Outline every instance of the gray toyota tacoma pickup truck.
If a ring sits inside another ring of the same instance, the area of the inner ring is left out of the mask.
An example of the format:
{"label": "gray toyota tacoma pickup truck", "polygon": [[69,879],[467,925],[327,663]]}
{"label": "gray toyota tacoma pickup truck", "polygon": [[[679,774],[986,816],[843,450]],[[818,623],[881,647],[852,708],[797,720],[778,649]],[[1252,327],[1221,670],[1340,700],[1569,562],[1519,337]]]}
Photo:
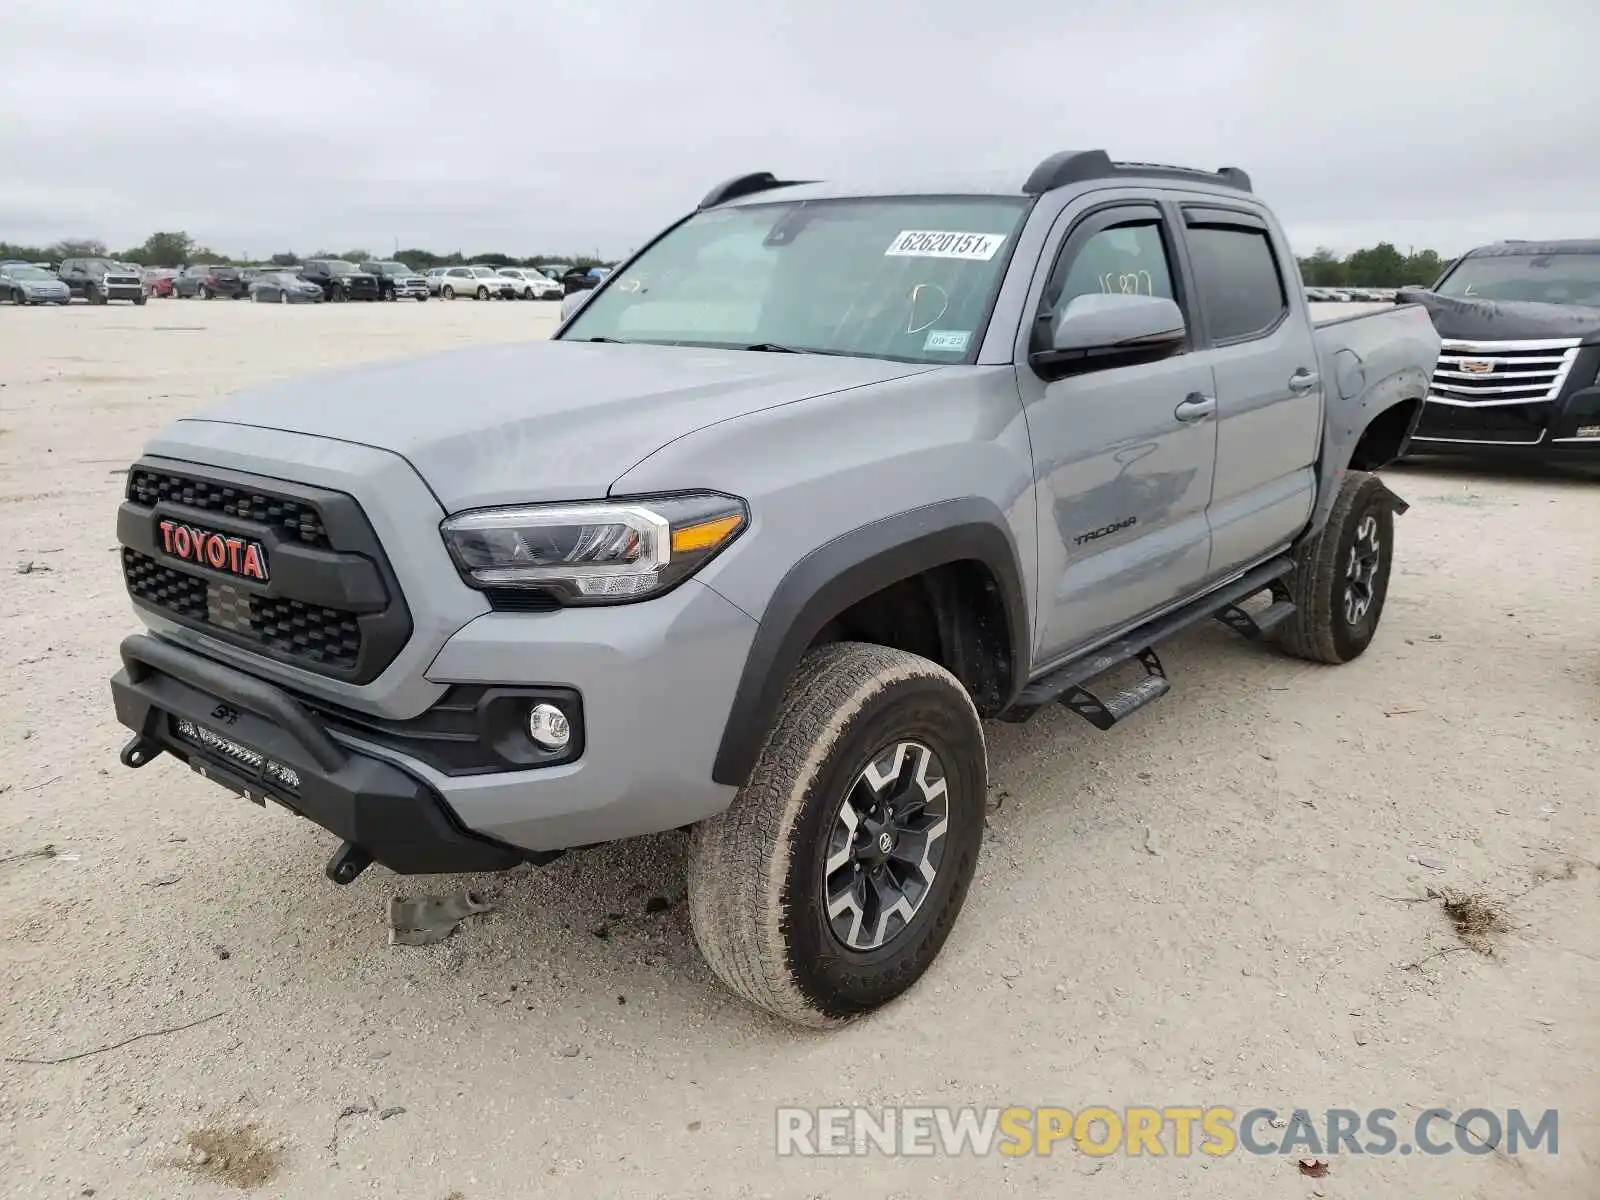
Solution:
{"label": "gray toyota tacoma pickup truck", "polygon": [[1383,611],[1401,502],[1371,473],[1406,452],[1440,347],[1425,310],[1414,305],[1314,326],[1287,240],[1243,173],[1121,163],[1092,151],[1057,154],[1008,180],[918,180],[879,190],[749,175],[728,181],[604,280],[549,340],[451,351],[260,386],[162,430],[131,469],[117,524],[125,582],[148,632],[127,637],[112,688],[130,768],[169,754],[238,794],[306,816],[341,840],[327,874],[346,883],[375,861],[398,873],[494,871],[610,840],[688,827],[689,922],[711,967],[735,992],[785,1019],[825,1027],[873,1010],[914,984],[949,936],[978,863],[986,800],[985,718],[1019,720],[1055,702],[1106,730],[1169,689],[1156,647],[1183,627],[1212,618],[1306,660],[1341,664],[1366,651]]}

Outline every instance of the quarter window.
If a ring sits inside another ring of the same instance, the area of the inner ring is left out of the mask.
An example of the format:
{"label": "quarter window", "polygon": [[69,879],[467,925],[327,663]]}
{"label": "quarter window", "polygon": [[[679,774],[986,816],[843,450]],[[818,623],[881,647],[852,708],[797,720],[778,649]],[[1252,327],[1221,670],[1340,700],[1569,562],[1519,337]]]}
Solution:
{"label": "quarter window", "polygon": [[1214,342],[1233,342],[1262,335],[1274,328],[1288,311],[1287,297],[1277,260],[1266,231],[1251,228],[1201,225],[1188,228],[1187,238],[1195,279],[1195,288]]}

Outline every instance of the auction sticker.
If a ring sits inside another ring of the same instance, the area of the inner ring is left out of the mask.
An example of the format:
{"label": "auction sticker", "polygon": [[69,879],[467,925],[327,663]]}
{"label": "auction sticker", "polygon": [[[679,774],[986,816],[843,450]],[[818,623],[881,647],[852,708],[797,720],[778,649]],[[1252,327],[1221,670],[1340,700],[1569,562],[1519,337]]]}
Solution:
{"label": "auction sticker", "polygon": [[930,330],[924,343],[924,351],[964,352],[967,348],[970,337],[970,331],[940,330]]}
{"label": "auction sticker", "polygon": [[884,256],[905,256],[990,261],[1006,240],[1006,235],[952,231],[907,230],[897,234]]}

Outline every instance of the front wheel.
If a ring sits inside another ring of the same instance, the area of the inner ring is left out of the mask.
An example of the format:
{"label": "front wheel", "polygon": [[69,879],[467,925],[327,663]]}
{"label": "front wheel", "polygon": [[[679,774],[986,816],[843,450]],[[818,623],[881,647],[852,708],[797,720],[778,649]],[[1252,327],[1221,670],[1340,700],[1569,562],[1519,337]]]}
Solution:
{"label": "front wheel", "polygon": [[143,293],[134,298],[134,304],[137,306],[144,306],[147,302],[148,297]]}
{"label": "front wheel", "polygon": [[480,286],[476,292],[476,299],[479,301],[485,301],[489,299],[489,292],[486,286]]}
{"label": "front wheel", "polygon": [[441,293],[442,298],[448,300],[454,300],[455,296],[455,292],[452,286],[447,285],[442,288]]}
{"label": "front wheel", "polygon": [[689,913],[693,934],[712,971],[738,995],[777,1016],[810,1027],[833,1027],[876,1009],[909,989],[934,961],[955,922],[975,871],[983,830],[986,796],[986,751],[978,714],[962,685],[941,666],[905,651],[847,641],[815,649],[801,663],[750,778],[727,810],[694,827],[688,861]]}
{"label": "front wheel", "polygon": [[1341,664],[1359,657],[1372,641],[1383,612],[1393,558],[1394,501],[1385,485],[1372,473],[1351,471],[1346,474],[1325,526],[1296,552],[1296,568],[1286,581],[1287,596],[1298,606],[1292,618],[1279,627],[1278,640],[1284,650],[1295,657],[1328,664]]}

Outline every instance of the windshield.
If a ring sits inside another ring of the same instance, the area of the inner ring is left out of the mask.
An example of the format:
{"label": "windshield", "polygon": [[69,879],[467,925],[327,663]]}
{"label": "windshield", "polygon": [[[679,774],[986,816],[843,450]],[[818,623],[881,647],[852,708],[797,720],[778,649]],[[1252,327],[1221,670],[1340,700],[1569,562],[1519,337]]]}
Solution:
{"label": "windshield", "polygon": [[1464,258],[1434,290],[1442,296],[1511,301],[1531,301],[1564,305],[1600,306],[1600,253],[1563,253],[1546,255],[1498,254]]}
{"label": "windshield", "polygon": [[343,260],[329,260],[326,265],[330,274],[339,275],[356,273],[356,267],[352,264]]}
{"label": "windshield", "polygon": [[0,269],[6,275],[15,280],[54,281],[56,277],[39,268],[31,266],[9,265]]}
{"label": "windshield", "polygon": [[406,275],[412,273],[410,268],[399,262],[380,262],[375,264],[376,272],[386,275]]}
{"label": "windshield", "polygon": [[1028,201],[1019,197],[940,197],[936,198],[875,198],[763,204],[701,212],[672,230],[619,273],[580,311],[561,335],[566,340],[602,339],[737,348],[776,346],[797,350],[915,362],[962,363],[975,353]]}

